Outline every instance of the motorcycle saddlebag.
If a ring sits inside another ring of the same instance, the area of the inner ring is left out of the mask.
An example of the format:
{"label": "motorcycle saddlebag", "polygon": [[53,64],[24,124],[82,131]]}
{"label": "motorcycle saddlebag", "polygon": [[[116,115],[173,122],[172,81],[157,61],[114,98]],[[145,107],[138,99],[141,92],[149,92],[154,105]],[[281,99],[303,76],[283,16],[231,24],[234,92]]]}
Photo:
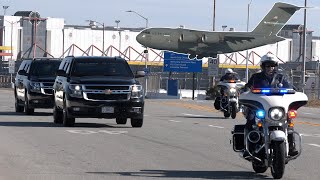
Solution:
{"label": "motorcycle saddlebag", "polygon": [[241,125],[235,125],[233,130],[232,133],[233,150],[237,152],[242,151],[245,149],[244,142],[244,136],[245,124]]}

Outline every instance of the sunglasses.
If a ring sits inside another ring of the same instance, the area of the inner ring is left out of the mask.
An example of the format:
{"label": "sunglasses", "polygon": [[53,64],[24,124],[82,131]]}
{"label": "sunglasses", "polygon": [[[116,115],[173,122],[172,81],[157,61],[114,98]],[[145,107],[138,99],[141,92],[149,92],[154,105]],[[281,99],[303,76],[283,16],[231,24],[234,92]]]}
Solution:
{"label": "sunglasses", "polygon": [[274,67],[276,66],[274,65],[266,65],[265,67],[267,68]]}

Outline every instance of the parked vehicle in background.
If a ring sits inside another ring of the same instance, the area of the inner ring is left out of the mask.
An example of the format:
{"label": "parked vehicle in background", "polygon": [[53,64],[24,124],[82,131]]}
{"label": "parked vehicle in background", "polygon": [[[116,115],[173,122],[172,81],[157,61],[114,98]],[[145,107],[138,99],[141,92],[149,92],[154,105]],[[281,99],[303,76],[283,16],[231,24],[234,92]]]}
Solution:
{"label": "parked vehicle in background", "polygon": [[134,75],[125,59],[118,57],[103,57],[87,56],[79,57],[69,56],[64,59],[60,65],[54,85],[54,100],[55,104],[53,109],[54,123],[63,123],[64,126],[74,126],[75,122],[75,118],[83,118],[87,117],[92,118],[115,118],[117,124],[126,124],[127,118],[131,118],[131,123],[132,127],[142,127],[143,123],[144,103],[144,96],[143,89],[139,82],[134,78],[144,77],[144,71],[137,71]]}
{"label": "parked vehicle in background", "polygon": [[15,112],[21,112],[25,111],[25,114],[29,115],[34,113],[35,108],[53,108],[53,84],[56,76],[56,72],[61,62],[61,59],[39,58],[35,58],[33,59],[29,59],[23,60],[18,70],[18,72],[15,78],[14,86],[15,108]]}

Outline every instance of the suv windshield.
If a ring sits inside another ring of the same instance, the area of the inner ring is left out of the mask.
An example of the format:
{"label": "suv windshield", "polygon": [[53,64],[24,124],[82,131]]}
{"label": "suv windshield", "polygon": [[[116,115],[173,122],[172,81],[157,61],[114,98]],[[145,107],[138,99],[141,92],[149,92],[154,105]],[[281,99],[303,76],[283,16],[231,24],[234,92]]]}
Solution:
{"label": "suv windshield", "polygon": [[30,75],[35,76],[47,76],[52,77],[50,76],[55,76],[60,64],[60,61],[50,60],[49,61],[45,60],[44,61],[38,60],[40,61],[34,61],[36,62],[32,63],[30,71]]}
{"label": "suv windshield", "polygon": [[71,75],[74,76],[118,76],[129,77],[133,77],[133,75],[131,70],[128,64],[123,61],[119,60],[109,59],[88,59],[86,60],[82,59],[80,60],[76,60],[73,65]]}

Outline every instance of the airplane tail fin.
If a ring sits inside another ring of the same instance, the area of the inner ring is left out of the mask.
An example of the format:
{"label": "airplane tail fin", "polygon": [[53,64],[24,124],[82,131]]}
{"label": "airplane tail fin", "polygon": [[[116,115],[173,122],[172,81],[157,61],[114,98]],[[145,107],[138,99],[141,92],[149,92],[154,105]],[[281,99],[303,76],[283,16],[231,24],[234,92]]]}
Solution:
{"label": "airplane tail fin", "polygon": [[277,34],[284,26],[294,13],[301,8],[290,4],[278,2],[279,3],[275,3],[271,10],[269,12],[258,25],[252,32],[252,33],[257,34],[264,34],[268,36],[277,35]]}

